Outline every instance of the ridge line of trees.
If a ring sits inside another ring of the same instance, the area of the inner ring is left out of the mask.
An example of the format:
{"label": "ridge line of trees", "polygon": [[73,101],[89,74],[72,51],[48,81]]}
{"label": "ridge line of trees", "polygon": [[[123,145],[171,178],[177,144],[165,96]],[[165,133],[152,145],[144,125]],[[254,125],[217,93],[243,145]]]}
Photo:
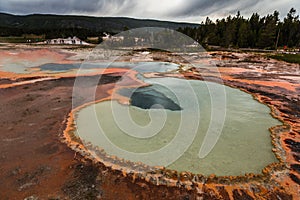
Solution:
{"label": "ridge line of trees", "polygon": [[253,13],[250,18],[246,19],[238,12],[236,16],[230,16],[219,20],[218,18],[215,23],[209,18],[207,17],[205,22],[202,22],[198,28],[193,28],[187,27],[178,29],[178,31],[183,33],[191,37],[204,46],[208,45],[225,47],[250,48],[275,49],[280,46],[295,47],[300,47],[300,26],[299,15],[296,15],[296,9],[291,8],[286,17],[280,22],[278,10],[273,13],[263,17],[260,17],[258,13]]}

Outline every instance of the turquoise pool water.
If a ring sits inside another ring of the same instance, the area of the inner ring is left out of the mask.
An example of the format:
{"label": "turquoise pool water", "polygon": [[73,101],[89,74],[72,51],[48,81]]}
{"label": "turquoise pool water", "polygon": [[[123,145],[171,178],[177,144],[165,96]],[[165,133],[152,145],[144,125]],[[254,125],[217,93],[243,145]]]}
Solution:
{"label": "turquoise pool water", "polygon": [[[174,78],[154,78],[144,80],[152,85],[150,90],[146,90],[148,95],[135,97],[140,102],[148,102],[150,98],[155,99],[158,93],[165,94],[159,98],[165,98],[180,106],[182,109],[172,110],[166,108],[162,105],[156,105],[155,101],[153,107],[144,108],[131,105],[122,105],[115,101],[106,101],[89,106],[79,111],[76,119],[77,133],[81,138],[103,148],[110,155],[114,155],[128,160],[140,162],[153,166],[162,166],[180,171],[190,171],[194,173],[224,175],[241,175],[245,173],[260,173],[263,168],[269,164],[277,161],[273,153],[269,128],[282,123],[270,116],[270,108],[253,99],[252,96],[239,90],[213,83],[201,81],[186,80]],[[133,94],[127,91],[124,95]],[[141,95],[144,90],[139,90]]]}

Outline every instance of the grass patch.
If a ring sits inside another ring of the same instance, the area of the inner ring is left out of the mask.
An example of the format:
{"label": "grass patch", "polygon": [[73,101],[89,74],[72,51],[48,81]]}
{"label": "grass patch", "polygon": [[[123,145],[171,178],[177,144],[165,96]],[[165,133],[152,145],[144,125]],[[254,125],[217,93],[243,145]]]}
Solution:
{"label": "grass patch", "polygon": [[273,58],[274,59],[283,61],[291,63],[295,63],[300,64],[300,54],[275,54],[271,55],[268,55],[269,58]]}
{"label": "grass patch", "polygon": [[7,43],[25,43],[26,41],[27,40],[23,37],[0,37],[0,42]]}
{"label": "grass patch", "polygon": [[14,36],[11,36],[7,37],[0,37],[0,42],[5,43],[28,43],[28,39],[29,40],[32,42],[39,42],[44,41],[44,39],[35,37],[30,37],[18,36],[20,37]]}

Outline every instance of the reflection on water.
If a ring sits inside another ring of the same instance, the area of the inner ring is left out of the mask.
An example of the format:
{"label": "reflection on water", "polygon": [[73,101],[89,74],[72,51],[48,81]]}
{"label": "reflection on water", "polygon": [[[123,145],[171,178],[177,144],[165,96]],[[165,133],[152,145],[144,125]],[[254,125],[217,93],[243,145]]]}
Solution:
{"label": "reflection on water", "polygon": [[[174,158],[173,156],[179,152],[184,154],[166,167],[180,171],[190,171],[195,173],[223,175],[241,175],[245,173],[260,173],[263,168],[269,164],[277,161],[272,151],[269,128],[281,123],[277,120],[271,117],[269,108],[253,99],[251,95],[229,87],[225,87],[226,95],[226,103],[218,94],[220,84],[172,78],[145,79],[145,81],[160,89],[155,92],[153,88],[142,90],[138,90],[140,95],[151,93],[153,100],[157,94],[158,100],[162,95],[182,107],[181,111],[172,111],[168,109],[142,109],[133,105],[121,105],[115,101],[109,101],[98,103],[80,110],[76,119],[77,131],[81,138],[105,149],[108,154],[134,161],[140,161],[149,165],[163,165]],[[205,157],[201,159],[197,156],[212,119],[214,109],[222,113],[221,105],[225,105],[226,112],[225,123],[223,127],[219,127],[222,133],[217,143],[211,152]],[[195,94],[190,93],[190,86]],[[209,88],[214,88],[212,93]],[[138,97],[133,96],[131,100]]]}

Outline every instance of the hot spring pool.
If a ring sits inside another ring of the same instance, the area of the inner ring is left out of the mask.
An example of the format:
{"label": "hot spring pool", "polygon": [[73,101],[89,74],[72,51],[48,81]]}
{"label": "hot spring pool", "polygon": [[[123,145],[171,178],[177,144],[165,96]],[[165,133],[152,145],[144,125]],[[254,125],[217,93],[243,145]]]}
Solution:
{"label": "hot spring pool", "polygon": [[[268,129],[282,123],[270,116],[270,108],[253,99],[251,95],[236,89],[209,82],[179,79],[175,78],[155,78],[144,80],[152,85],[147,90],[140,89],[129,91],[119,91],[123,95],[131,96],[131,102],[139,102],[133,105],[122,105],[115,101],[105,101],[81,109],[77,114],[76,121],[77,133],[83,140],[102,147],[108,154],[133,161],[142,162],[151,166],[162,166],[179,171],[187,171],[208,175],[213,173],[217,175],[242,175],[246,173],[260,173],[263,168],[269,164],[277,161],[272,149],[270,133]],[[203,157],[198,155],[205,136],[209,136],[207,142],[215,138],[220,130],[220,136],[210,152]],[[143,107],[142,102],[153,103],[153,106]],[[168,105],[178,109],[167,109]],[[158,102],[164,102],[162,109]],[[227,96],[221,96],[223,91]],[[190,94],[191,88],[194,92]],[[176,95],[171,91],[176,91]]]}

